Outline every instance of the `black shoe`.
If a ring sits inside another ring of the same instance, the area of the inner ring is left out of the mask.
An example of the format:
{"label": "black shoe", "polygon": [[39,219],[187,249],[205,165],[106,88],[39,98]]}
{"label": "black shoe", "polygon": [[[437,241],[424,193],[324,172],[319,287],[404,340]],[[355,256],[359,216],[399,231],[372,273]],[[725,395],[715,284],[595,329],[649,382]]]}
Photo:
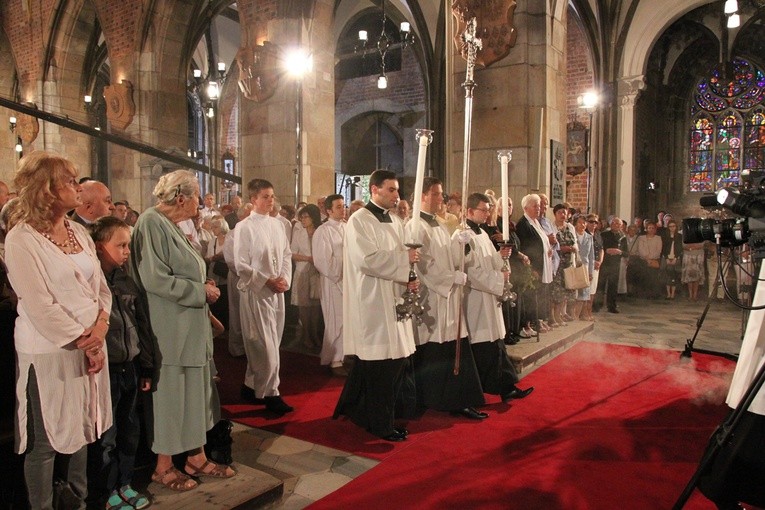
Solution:
{"label": "black shoe", "polygon": [[457,416],[461,416],[465,417],[469,419],[478,420],[482,420],[488,417],[488,414],[484,413],[485,412],[480,412],[475,409],[471,407],[469,407],[456,411],[452,411],[451,414]]}
{"label": "black shoe", "polygon": [[398,433],[403,435],[404,437],[408,436],[409,432],[406,428],[400,427],[394,427],[394,431]]}
{"label": "black shoe", "polygon": [[519,343],[520,339],[520,337],[516,335],[504,339],[504,344],[507,345],[515,345]]}
{"label": "black shoe", "polygon": [[264,399],[257,398],[253,389],[250,388],[243,384],[240,391],[240,397],[244,400],[250,403],[258,405],[262,405],[266,403]]}
{"label": "black shoe", "polygon": [[294,408],[285,403],[280,396],[273,396],[269,397],[265,397],[265,403],[266,409],[273,412],[277,414],[284,414],[290,412],[294,410]]}
{"label": "black shoe", "polygon": [[394,432],[386,436],[382,437],[382,439],[387,441],[394,442],[400,442],[406,440],[406,435],[394,429]]}
{"label": "black shoe", "polygon": [[608,311],[610,313],[619,313],[621,312],[617,309],[619,308],[609,308]]}
{"label": "black shoe", "polygon": [[530,387],[524,390],[522,390],[517,387],[507,393],[502,395],[501,398],[503,402],[513,399],[522,399],[526,397],[534,391],[534,387]]}

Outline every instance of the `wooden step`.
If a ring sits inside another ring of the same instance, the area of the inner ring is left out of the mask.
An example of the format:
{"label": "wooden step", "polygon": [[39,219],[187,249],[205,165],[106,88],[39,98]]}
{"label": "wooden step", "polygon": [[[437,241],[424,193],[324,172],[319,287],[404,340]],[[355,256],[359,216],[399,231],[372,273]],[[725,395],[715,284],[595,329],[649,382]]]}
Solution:
{"label": "wooden step", "polygon": [[587,321],[571,321],[567,326],[556,328],[547,333],[543,333],[531,339],[524,339],[516,345],[507,346],[507,351],[519,375],[526,375],[568,349],[594,329],[594,323]]}

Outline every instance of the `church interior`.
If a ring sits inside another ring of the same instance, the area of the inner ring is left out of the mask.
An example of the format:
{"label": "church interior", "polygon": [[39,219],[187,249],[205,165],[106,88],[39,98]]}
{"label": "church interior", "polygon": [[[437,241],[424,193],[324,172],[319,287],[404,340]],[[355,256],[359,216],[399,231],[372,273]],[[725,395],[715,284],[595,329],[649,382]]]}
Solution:
{"label": "church interior", "polygon": [[[516,201],[531,190],[551,194],[551,204],[566,200],[579,209],[629,218],[668,209],[677,217],[700,216],[699,196],[739,181],[741,170],[765,170],[763,43],[763,1],[742,0],[727,14],[728,2],[635,0],[614,2],[493,0],[489,2],[417,0],[199,0],[7,0],[0,7],[0,107],[9,127],[0,138],[0,180],[12,182],[18,157],[32,150],[56,151],[75,162],[81,174],[106,182],[115,200],[127,200],[138,211],[152,205],[150,192],[161,173],[184,165],[198,171],[204,192],[214,192],[222,205],[252,177],[271,179],[282,203],[310,201],[338,190],[349,198],[364,198],[363,177],[382,167],[398,173],[404,197],[412,192],[418,148],[416,129],[432,129],[434,138],[427,149],[427,173],[442,178],[447,192],[462,191],[464,134],[471,132],[469,192],[499,187],[497,150],[511,150],[509,188]],[[459,49],[466,11],[474,14],[483,46],[477,57],[470,119],[466,130],[465,60]]]}
{"label": "church interior", "polygon": [[[583,213],[649,218],[664,210],[679,219],[717,214],[701,207],[698,200],[728,186],[740,186],[765,173],[765,0],[200,0],[1,0],[0,13],[0,178],[12,191],[19,159],[33,151],[52,151],[74,162],[81,176],[106,183],[114,201],[127,201],[138,213],[154,205],[152,191],[162,175],[183,167],[197,172],[202,195],[213,193],[217,205],[228,204],[238,194],[247,201],[247,183],[256,177],[270,181],[281,204],[311,203],[337,192],[347,201],[369,199],[368,176],[378,168],[395,172],[405,199],[414,191],[419,158],[425,157],[425,174],[442,179],[445,193],[500,192],[501,157],[510,150],[508,192],[519,218],[521,198],[530,193],[548,194],[551,206],[566,202]],[[479,44],[474,71],[468,61],[467,27],[473,18]],[[676,319],[672,310],[659,317],[641,317],[638,306],[627,310],[644,322]],[[667,502],[685,476],[675,476],[675,486],[665,488]],[[433,131],[424,150],[419,133],[423,129]],[[689,317],[698,310],[688,303],[683,310]]]}

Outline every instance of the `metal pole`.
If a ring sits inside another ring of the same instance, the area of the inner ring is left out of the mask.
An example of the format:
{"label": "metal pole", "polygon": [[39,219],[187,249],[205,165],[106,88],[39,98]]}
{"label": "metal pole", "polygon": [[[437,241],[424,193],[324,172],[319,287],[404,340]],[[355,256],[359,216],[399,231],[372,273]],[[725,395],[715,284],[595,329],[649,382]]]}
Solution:
{"label": "metal pole", "polygon": [[93,138],[97,138],[145,154],[156,157],[168,162],[175,163],[185,168],[196,170],[229,180],[241,185],[242,181],[241,177],[223,172],[188,158],[169,153],[155,147],[128,139],[72,121],[67,117],[60,116],[20,103],[0,97],[0,106],[21,113],[85,134]]}
{"label": "metal pole", "polygon": [[295,147],[296,155],[295,184],[295,208],[297,209],[302,190],[302,112],[303,108],[302,91],[302,77],[296,81],[296,101],[295,105],[296,117],[296,138]]}
{"label": "metal pole", "polygon": [[[466,78],[463,84],[465,91],[465,115],[463,149],[462,209],[461,229],[466,230],[467,191],[468,192],[472,121],[473,91],[475,87],[474,76],[474,71],[477,52],[483,47],[480,39],[476,37],[476,20],[474,16],[467,24],[465,31],[462,35],[462,40],[467,51],[467,57]],[[458,313],[455,358],[453,370],[454,376],[459,374],[461,351],[462,312],[463,286],[458,286]],[[460,265],[460,271],[464,273],[465,265],[465,254],[463,248]]]}
{"label": "metal pole", "polygon": [[590,195],[592,176],[592,166],[591,162],[592,152],[592,138],[593,128],[592,130],[593,113],[591,110],[589,113],[589,120],[587,146],[587,189],[586,210],[588,214],[590,212],[590,208],[591,200]]}

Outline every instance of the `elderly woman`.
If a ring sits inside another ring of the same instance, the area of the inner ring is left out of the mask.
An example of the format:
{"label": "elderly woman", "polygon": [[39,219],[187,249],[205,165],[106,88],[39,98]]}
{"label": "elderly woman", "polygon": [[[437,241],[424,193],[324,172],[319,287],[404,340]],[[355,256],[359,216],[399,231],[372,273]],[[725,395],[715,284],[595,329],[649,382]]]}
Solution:
{"label": "elderly woman", "polygon": [[112,423],[108,370],[105,366],[104,339],[108,328],[111,305],[111,295],[100,266],[92,240],[83,227],[66,219],[67,212],[82,204],[75,166],[64,158],[43,152],[33,152],[20,160],[15,183],[19,193],[19,206],[11,217],[6,242],[6,258],[9,279],[19,298],[15,337],[17,361],[17,453],[26,452],[24,472],[31,508],[52,508],[54,462],[58,454],[70,454],[67,471],[64,475],[83,509],[87,491],[86,474],[87,444],[95,441]]}
{"label": "elderly woman", "polygon": [[516,225],[516,234],[519,240],[519,250],[529,258],[532,270],[536,276],[538,288],[527,292],[523,297],[525,314],[523,321],[528,327],[535,323],[540,332],[550,331],[541,320],[541,314],[546,314],[549,309],[549,289],[553,279],[553,264],[552,257],[553,251],[547,234],[540,225],[539,218],[542,206],[540,196],[536,194],[530,194],[523,197],[521,203],[524,213]]}
{"label": "elderly woman", "polygon": [[291,297],[291,304],[298,307],[301,327],[301,336],[306,347],[313,350],[321,349],[323,341],[323,322],[320,298],[320,275],[313,262],[312,251],[312,238],[317,227],[321,224],[320,211],[316,205],[308,204],[299,211],[297,216],[302,228],[294,232],[291,244],[292,257],[295,267]]}
{"label": "elderly woman", "polygon": [[[209,462],[202,447],[206,441],[206,433],[219,420],[220,408],[217,390],[214,384],[212,362],[213,347],[208,305],[218,299],[220,292],[213,281],[206,279],[206,267],[204,261],[178,226],[179,222],[195,219],[199,213],[199,186],[195,173],[179,169],[161,177],[153,192],[159,203],[141,214],[134,228],[131,246],[131,269],[137,283],[146,292],[152,328],[156,336],[161,364],[158,370],[156,390],[153,396],[153,433],[151,447],[158,457],[152,480],[174,490],[183,491],[195,488],[198,483],[187,475],[225,478],[235,476],[235,471],[229,467]],[[183,474],[173,466],[172,455],[189,451]]]}

